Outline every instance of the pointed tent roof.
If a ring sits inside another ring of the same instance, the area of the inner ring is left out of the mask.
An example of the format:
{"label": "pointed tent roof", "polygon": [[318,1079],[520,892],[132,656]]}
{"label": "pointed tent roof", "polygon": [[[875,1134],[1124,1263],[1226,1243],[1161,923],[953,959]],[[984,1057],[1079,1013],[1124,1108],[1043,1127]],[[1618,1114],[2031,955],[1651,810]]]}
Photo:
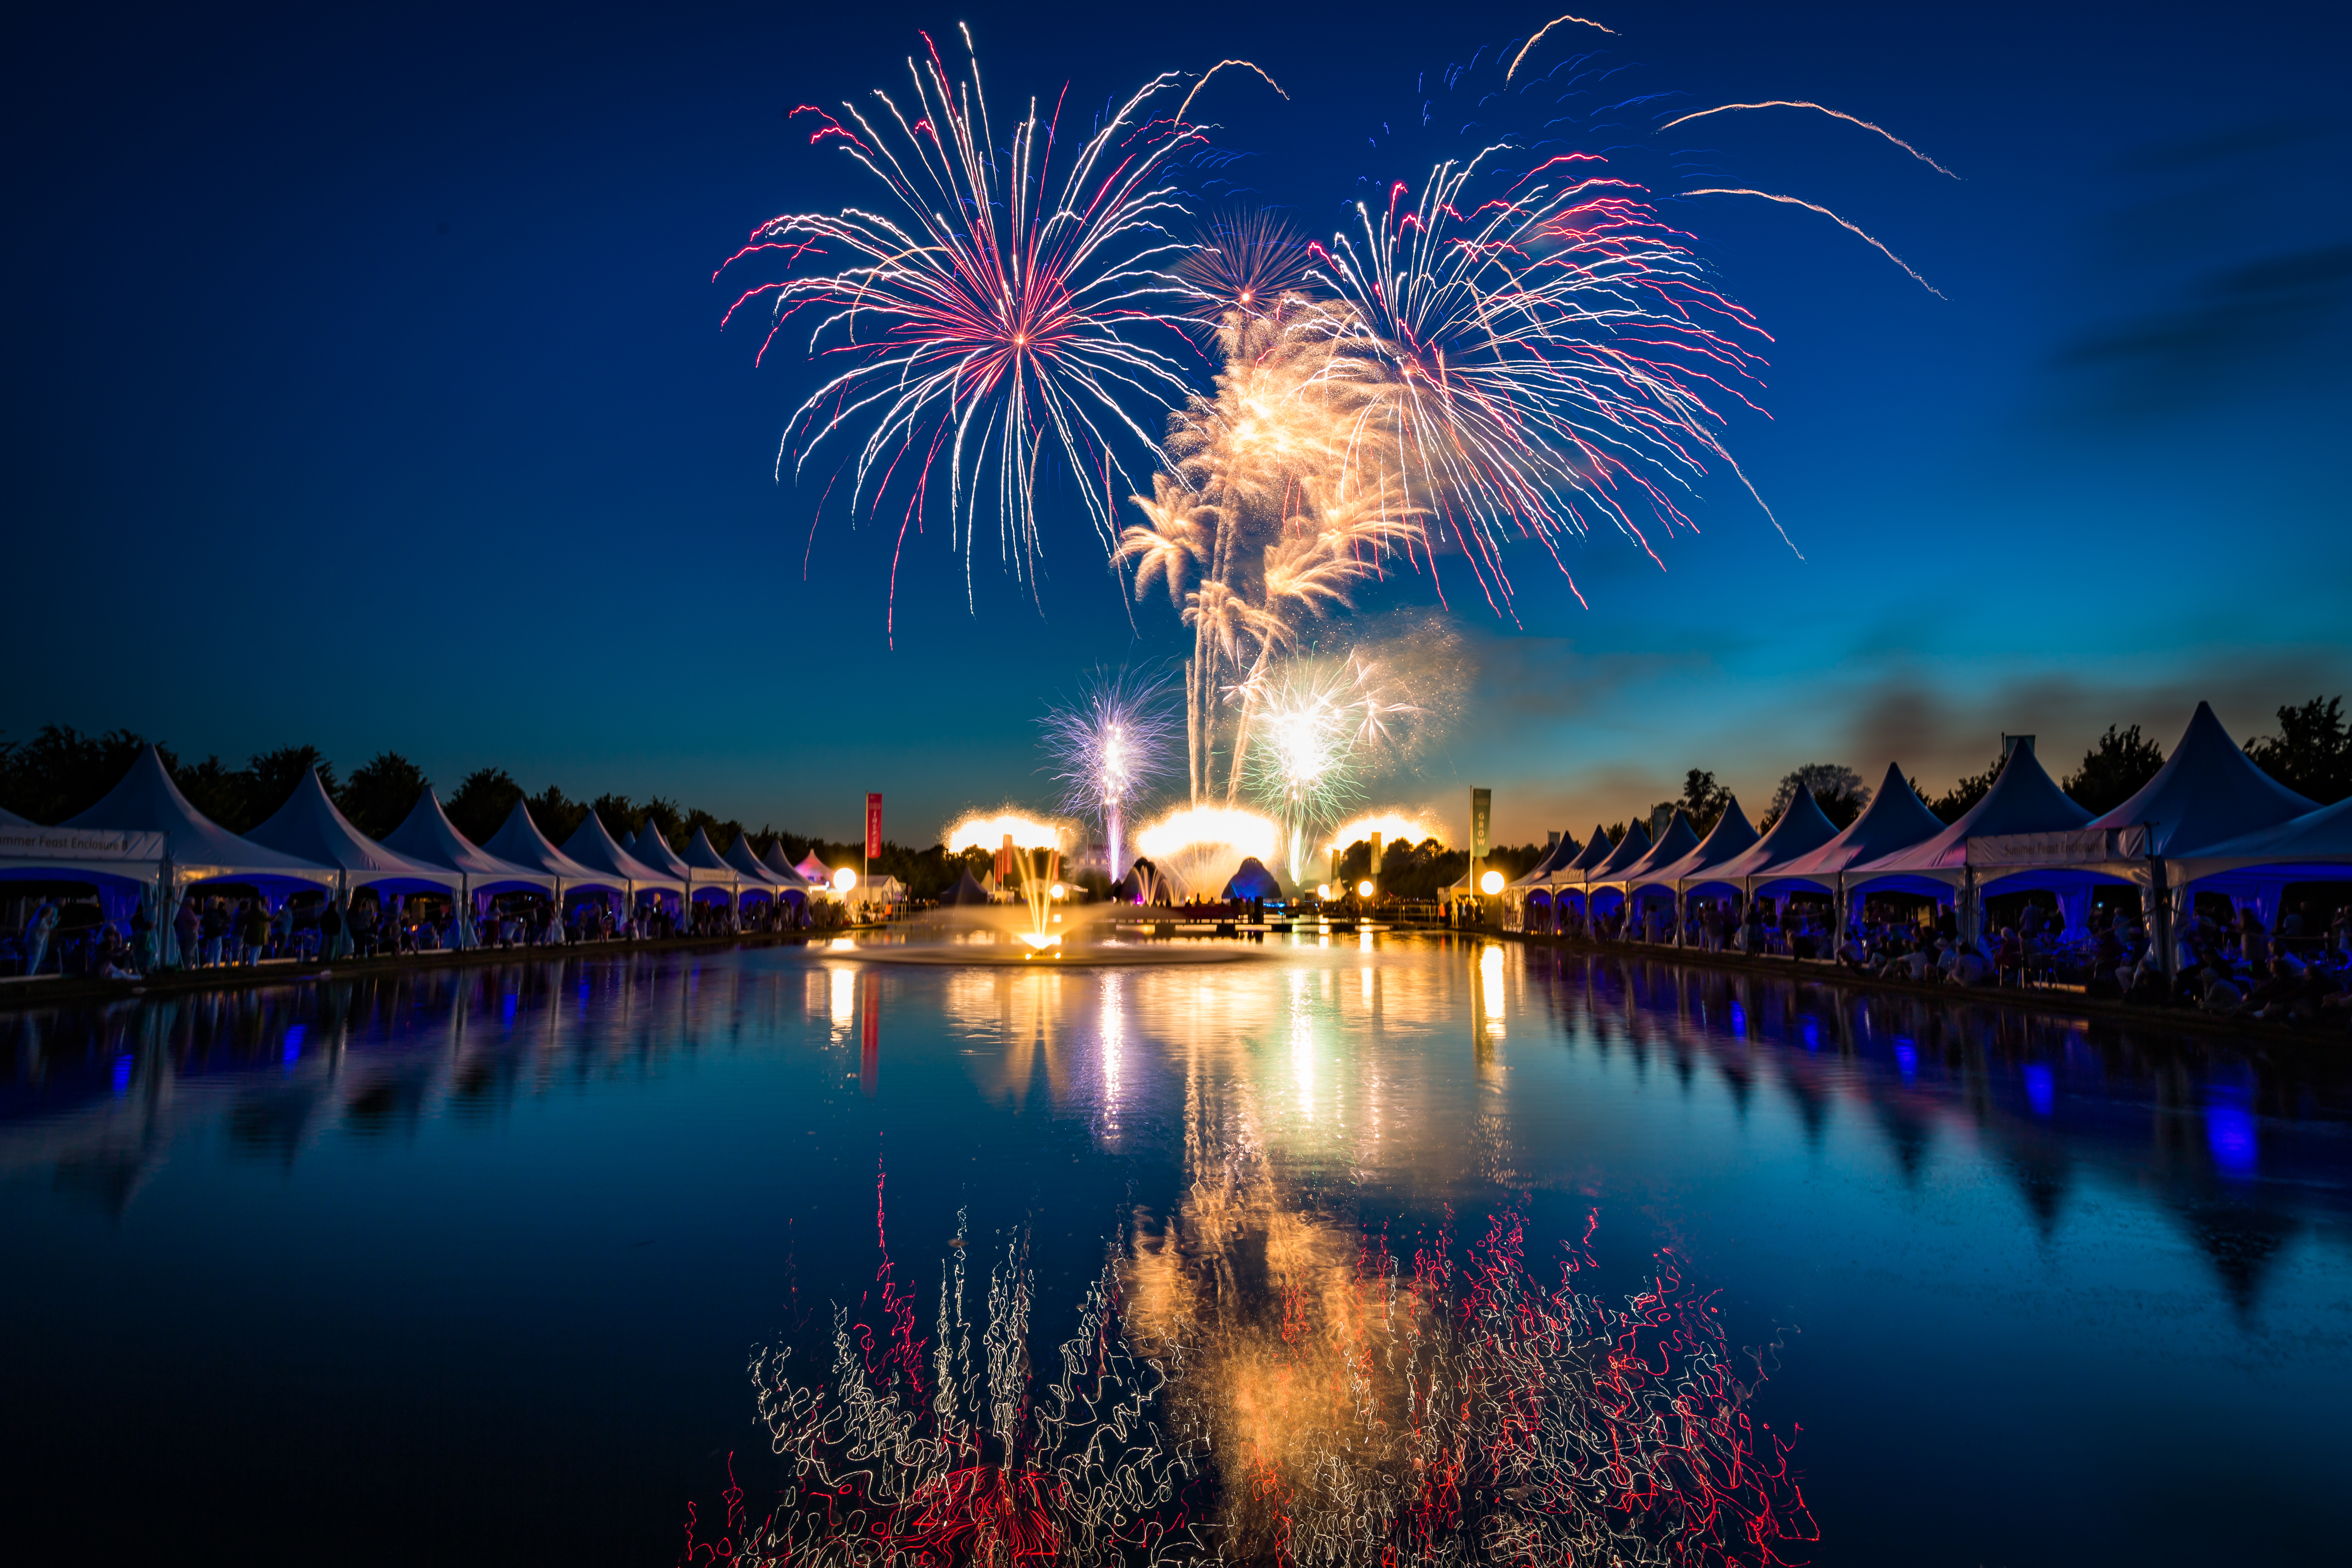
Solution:
{"label": "pointed tent roof", "polygon": [[784,887],[791,888],[802,888],[813,886],[800,873],[782,849],[781,839],[773,839],[766,853],[759,858],[761,864],[775,875]]}
{"label": "pointed tent roof", "polygon": [[1570,834],[1563,833],[1559,840],[1532,869],[1510,885],[1514,887],[1528,887],[1541,885],[1551,876],[1570,864],[1583,849]]}
{"label": "pointed tent roof", "polygon": [[1613,879],[1623,881],[1629,889],[1637,884],[1655,883],[1663,879],[1662,872],[1696,849],[1700,841],[1684,812],[1677,808],[1664,832],[1649,850]]}
{"label": "pointed tent roof", "polygon": [[568,881],[606,883],[612,880],[610,874],[599,872],[572,858],[555,847],[534,824],[525,803],[519,800],[503,826],[483,847],[504,859]]}
{"label": "pointed tent roof", "polygon": [[445,813],[433,789],[424,790],[406,819],[382,841],[384,847],[417,861],[462,873],[476,886],[517,883],[543,887],[552,884],[549,874],[502,858],[478,847],[457,831]]}
{"label": "pointed tent roof", "polygon": [[2013,834],[2068,832],[2086,826],[2093,815],[2070,799],[2048,775],[2032,751],[2021,746],[2011,753],[1988,794],[1955,822],[1922,842],[1853,868],[1849,876],[1946,873],[1956,876],[1967,863],[1967,844],[1970,838]]}
{"label": "pointed tent roof", "polygon": [[685,865],[696,871],[716,873],[719,879],[740,882],[744,875],[719,856],[704,828],[698,826],[683,858]]}
{"label": "pointed tent roof", "polygon": [[727,864],[759,886],[768,888],[798,887],[797,882],[787,882],[764,865],[751,849],[746,834],[739,829],[738,838],[722,858]]}
{"label": "pointed tent roof", "polygon": [[252,842],[347,871],[353,887],[404,879],[454,886],[456,877],[451,868],[405,856],[362,835],[334,805],[314,767],[308,770],[285,804],[248,836]]}
{"label": "pointed tent roof", "polygon": [[680,880],[688,875],[689,868],[670,847],[653,822],[648,820],[632,843],[630,852],[634,858],[668,878]]}
{"label": "pointed tent roof", "polygon": [[606,829],[597,813],[592,809],[579,829],[565,842],[562,852],[589,869],[635,884],[675,884],[677,879],[645,864],[622,847]]}
{"label": "pointed tent roof", "polygon": [[1650,850],[1652,844],[1646,828],[1637,820],[1629,825],[1625,836],[1601,865],[1591,873],[1591,881],[1607,882],[1614,879]]}
{"label": "pointed tent roof", "polygon": [[2100,829],[2151,826],[2149,853],[2169,857],[2201,854],[2210,847],[2283,824],[2315,810],[2317,805],[2273,780],[2231,740],[2208,704],[2200,700],[2179,744],[2154,777],[2127,802],[2088,825]]}
{"label": "pointed tent roof", "polygon": [[1738,802],[1736,795],[1728,796],[1725,811],[1706,837],[1690,853],[1656,871],[1654,879],[1679,884],[1710,873],[1756,845],[1760,837]]}
{"label": "pointed tent roof", "polygon": [[1836,838],[1838,832],[1807,789],[1795,790],[1790,803],[1771,827],[1752,847],[1716,868],[1717,875],[1727,881],[1736,881],[1775,871]]}
{"label": "pointed tent roof", "polygon": [[1946,826],[1919,799],[1896,763],[1891,763],[1875,795],[1852,824],[1829,843],[1777,868],[1779,875],[1811,878],[1837,875],[1852,867],[1887,857],[1937,837]]}
{"label": "pointed tent roof", "polygon": [[1594,833],[1582,849],[1561,867],[1555,875],[1562,877],[1573,872],[1586,880],[1615,854],[1615,846],[1610,838],[1604,826],[1596,824]]}
{"label": "pointed tent roof", "polygon": [[144,748],[120,782],[99,803],[58,826],[68,828],[165,833],[171,858],[182,874],[201,879],[236,873],[331,881],[332,870],[322,863],[250,841],[215,825],[197,811],[178,789],[152,743]]}
{"label": "pointed tent roof", "polygon": [[2255,866],[2300,867],[2339,866],[2352,859],[2352,796],[2279,825],[2224,841],[2200,851],[2196,859],[2181,863],[2184,879]]}
{"label": "pointed tent roof", "polygon": [[38,826],[4,808],[0,808],[0,826],[10,827],[31,827]]}
{"label": "pointed tent roof", "polygon": [[823,863],[813,847],[795,868],[796,872],[813,884],[829,884],[832,875],[832,868]]}
{"label": "pointed tent roof", "polygon": [[943,894],[940,901],[942,906],[986,905],[992,901],[987,891],[972,876],[967,868],[961,874],[956,884]]}

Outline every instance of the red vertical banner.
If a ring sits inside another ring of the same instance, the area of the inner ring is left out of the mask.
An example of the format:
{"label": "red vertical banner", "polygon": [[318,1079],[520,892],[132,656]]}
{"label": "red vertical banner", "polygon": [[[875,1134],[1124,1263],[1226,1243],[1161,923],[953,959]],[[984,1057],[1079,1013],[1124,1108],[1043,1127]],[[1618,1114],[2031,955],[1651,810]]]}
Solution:
{"label": "red vertical banner", "polygon": [[878,1042],[880,976],[870,970],[862,976],[860,1071],[859,1075],[861,1094],[871,1099],[877,1092],[878,1074]]}
{"label": "red vertical banner", "polygon": [[866,798],[865,854],[868,860],[878,858],[882,852],[882,808],[883,797],[880,793],[867,793]]}

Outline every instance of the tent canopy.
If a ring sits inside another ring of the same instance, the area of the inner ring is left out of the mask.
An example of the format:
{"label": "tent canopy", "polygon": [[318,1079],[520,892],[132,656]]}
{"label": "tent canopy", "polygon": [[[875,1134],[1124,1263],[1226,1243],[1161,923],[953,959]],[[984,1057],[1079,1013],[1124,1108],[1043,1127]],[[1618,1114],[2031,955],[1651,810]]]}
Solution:
{"label": "tent canopy", "polygon": [[973,877],[968,868],[961,875],[956,884],[942,895],[940,903],[944,906],[983,906],[993,902],[990,895]]}
{"label": "tent canopy", "polygon": [[767,851],[759,858],[761,864],[776,876],[781,885],[788,889],[807,889],[813,886],[801,874],[782,850],[780,839],[772,840]]}
{"label": "tent canopy", "polygon": [[1833,878],[1854,865],[1881,858],[1936,837],[1946,826],[1917,798],[1898,765],[1891,763],[1877,793],[1855,820],[1829,842],[1775,868],[1775,876],[1812,880]]}
{"label": "tent canopy", "polygon": [[1600,866],[1591,872],[1591,881],[1606,882],[1613,880],[1626,869],[1638,862],[1653,847],[1648,833],[1638,820],[1628,826],[1625,836]]}
{"label": "tent canopy", "polygon": [[534,824],[526,803],[519,800],[503,826],[483,847],[499,858],[571,883],[593,882],[612,885],[613,879],[609,873],[600,873],[577,861],[556,847]]}
{"label": "tent canopy", "polygon": [[2207,853],[2211,847],[2287,823],[2316,809],[2316,805],[2272,779],[2231,740],[2207,702],[2200,701],[2179,744],[2154,777],[2126,803],[2087,825],[2097,829],[2150,826],[2147,853],[2179,858]]}
{"label": "tent canopy", "polygon": [[670,847],[655,824],[649,819],[629,847],[630,855],[639,862],[673,879],[684,879],[690,868]]}
{"label": "tent canopy", "polygon": [[2051,779],[2032,750],[2021,746],[2011,753],[1988,794],[1955,822],[1916,844],[1849,868],[1848,882],[1881,876],[1924,875],[1957,879],[1968,862],[1968,845],[1972,838],[2006,835],[2069,832],[2088,825],[2093,815],[2074,802]]}
{"label": "tent canopy", "polygon": [[2215,844],[2179,866],[2185,880],[2260,866],[2278,880],[2320,880],[2344,876],[2352,861],[2352,796],[2274,826]]}
{"label": "tent canopy", "polygon": [[794,868],[800,876],[814,885],[829,885],[832,876],[832,868],[824,864],[812,849]]}
{"label": "tent canopy", "polygon": [[[744,875],[721,857],[711,843],[705,828],[698,827],[683,858],[685,865],[698,873],[711,873],[710,880],[741,882]],[[697,881],[706,880],[703,877],[698,876]],[[761,886],[768,885],[762,880]]]}
{"label": "tent canopy", "polygon": [[610,834],[594,810],[591,810],[583,825],[562,846],[562,854],[604,877],[639,886],[677,889],[678,880],[645,864],[625,849]]}
{"label": "tent canopy", "polygon": [[1709,874],[1755,846],[1760,837],[1734,796],[1728,797],[1723,815],[1699,846],[1680,859],[1661,868],[1655,874],[1655,880],[1681,885],[1695,879],[1708,879]]}
{"label": "tent canopy", "polygon": [[1699,847],[1700,839],[1681,809],[1676,809],[1665,831],[1647,852],[1613,879],[1623,882],[1629,891],[1638,887],[1669,881],[1663,870],[1685,858]]}
{"label": "tent canopy", "polygon": [[1572,874],[1582,879],[1598,870],[1615,853],[1615,847],[1602,826],[1596,824],[1595,830],[1582,849],[1573,856],[1554,875],[1556,879]]}
{"label": "tent canopy", "polygon": [[1279,881],[1255,856],[1244,859],[1225,886],[1221,896],[1230,900],[1265,899],[1278,900],[1282,895]]}
{"label": "tent canopy", "polygon": [[384,846],[412,859],[463,874],[476,891],[488,891],[505,886],[551,887],[553,878],[542,872],[502,858],[474,845],[451,824],[433,790],[425,789],[404,821],[383,841]]}
{"label": "tent canopy", "polygon": [[1747,882],[1751,879],[1773,873],[1785,865],[1816,850],[1837,837],[1838,832],[1815,802],[1810,791],[1798,788],[1779,819],[1749,848],[1716,867],[1716,875],[1727,881]]}
{"label": "tent canopy", "polygon": [[765,866],[751,849],[747,835],[739,829],[738,838],[722,858],[726,864],[757,887],[772,889],[790,887],[798,891],[797,882],[788,883]]}
{"label": "tent canopy", "polygon": [[1570,834],[1563,833],[1559,840],[1532,869],[1511,884],[1512,888],[1528,888],[1541,885],[1550,877],[1570,865],[1581,851],[1581,847]]}
{"label": "tent canopy", "polygon": [[332,884],[334,870],[318,861],[257,844],[218,826],[195,810],[174,784],[152,743],[144,748],[122,778],[100,802],[59,826],[68,828],[163,833],[179,878],[194,881],[226,878],[293,879],[317,884]]}
{"label": "tent canopy", "polygon": [[454,888],[459,878],[451,868],[404,855],[364,837],[352,826],[327,795],[316,768],[309,769],[286,803],[248,836],[254,843],[343,869],[352,887],[376,885]]}

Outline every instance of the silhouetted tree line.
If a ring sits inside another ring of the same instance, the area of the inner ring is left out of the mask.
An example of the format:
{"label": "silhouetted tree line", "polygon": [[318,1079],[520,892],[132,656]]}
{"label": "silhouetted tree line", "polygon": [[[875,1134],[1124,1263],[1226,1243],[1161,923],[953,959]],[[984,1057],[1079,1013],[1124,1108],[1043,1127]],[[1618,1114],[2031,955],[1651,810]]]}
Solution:
{"label": "silhouetted tree line", "polygon": [[[312,745],[289,746],[253,755],[241,769],[228,766],[215,754],[189,765],[159,743],[159,752],[184,795],[203,815],[232,832],[247,833],[278,811],[313,766],[332,800],[361,833],[381,840],[404,820],[431,783],[418,766],[395,752],[383,752],[339,783],[335,765]],[[487,766],[469,774],[442,802],[454,826],[478,845],[495,835],[519,803],[527,803],[533,823],[559,845],[583,826],[592,810],[616,838],[634,837],[650,821],[674,849],[683,851],[701,828],[722,853],[744,832],[760,853],[777,843],[795,864],[814,850],[827,865],[861,865],[863,841],[830,841],[728,819],[657,795],[640,802],[611,792],[589,801],[574,800],[552,784],[532,795],[502,769]],[[121,779],[149,742],[123,729],[93,737],[51,723],[24,742],[0,741],[0,807],[40,824],[59,824],[97,804]],[[917,899],[934,897],[955,880],[964,863],[939,846],[919,849],[886,840],[872,870],[897,876]]]}

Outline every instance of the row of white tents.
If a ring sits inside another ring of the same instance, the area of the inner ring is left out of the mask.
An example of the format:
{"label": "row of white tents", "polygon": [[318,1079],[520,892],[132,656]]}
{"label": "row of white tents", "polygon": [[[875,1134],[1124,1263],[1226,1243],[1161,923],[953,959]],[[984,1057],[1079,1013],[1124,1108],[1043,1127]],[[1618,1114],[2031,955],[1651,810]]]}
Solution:
{"label": "row of white tents", "polygon": [[[122,922],[140,906],[170,911],[186,891],[208,884],[249,887],[274,907],[307,889],[342,899],[365,887],[385,896],[421,892],[450,895],[462,915],[476,915],[499,893],[531,890],[561,902],[578,895],[616,897],[629,906],[657,900],[679,914],[691,903],[785,900],[802,904],[833,896],[832,871],[812,854],[794,865],[775,843],[761,857],[743,834],[722,854],[699,826],[683,855],[672,849],[651,822],[626,843],[614,839],[593,812],[561,848],[546,837],[520,802],[497,834],[478,847],[457,831],[429,788],[399,827],[379,843],[360,833],[335,805],[313,770],[276,814],[247,835],[233,834],[202,816],[180,791],[152,744],[104,799],[67,822],[48,828],[0,811],[0,885],[9,880],[78,881],[96,886],[105,918]],[[860,889],[860,902],[903,901],[894,880]]]}
{"label": "row of white tents", "polygon": [[1653,905],[1671,905],[1678,931],[1691,898],[1785,900],[1795,893],[1829,894],[1851,920],[1872,892],[1925,894],[1955,908],[1964,936],[1980,935],[1985,898],[2031,890],[2053,895],[2072,931],[2083,930],[2097,888],[2137,886],[2154,916],[2168,961],[2174,955],[2168,930],[2200,891],[2220,894],[2274,927],[2284,889],[2294,883],[2352,879],[2352,798],[2324,808],[2273,780],[2231,741],[2208,705],[2200,702],[2177,748],[2148,784],[2116,809],[2095,817],[2060,790],[2026,744],[2012,752],[1990,792],[1957,821],[1946,826],[1919,798],[1895,765],[1851,826],[1838,831],[1802,789],[1767,832],[1758,832],[1734,800],[1703,841],[1679,812],[1654,841],[1638,822],[1613,846],[1600,828],[1582,847],[1565,837],[1543,862],[1504,889],[1505,924],[1513,929],[1558,931],[1571,908],[1598,917],[1631,901],[1633,930]]}

